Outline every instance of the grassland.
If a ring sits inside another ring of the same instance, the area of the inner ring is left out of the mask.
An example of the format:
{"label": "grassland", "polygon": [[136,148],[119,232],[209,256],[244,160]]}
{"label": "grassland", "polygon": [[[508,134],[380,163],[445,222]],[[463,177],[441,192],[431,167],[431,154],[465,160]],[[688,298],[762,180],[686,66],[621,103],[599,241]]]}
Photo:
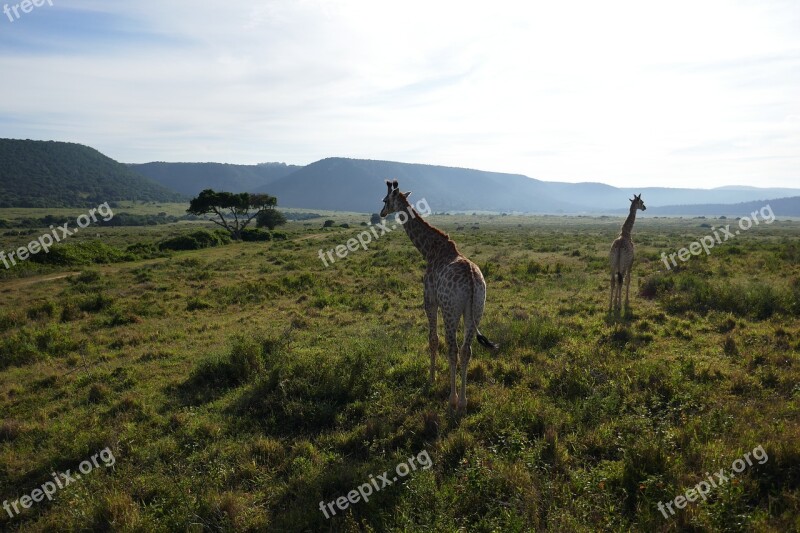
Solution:
{"label": "grassland", "polygon": [[[117,463],[97,470],[12,519],[0,510],[0,528],[12,531],[120,530],[125,531],[786,531],[800,530],[800,222],[782,221],[756,227],[667,273],[660,258],[709,233],[718,220],[641,218],[634,228],[637,256],[632,287],[633,313],[623,317],[608,316],[607,250],[622,221],[615,218],[483,216],[433,216],[429,221],[448,232],[466,255],[480,265],[489,288],[481,330],[502,348],[492,354],[475,345],[469,372],[467,413],[453,413],[447,406],[446,354],[441,347],[436,384],[428,385],[427,326],[422,307],[422,258],[399,229],[325,268],[317,256],[361,232],[365,215],[325,213],[337,226],[322,230],[322,219],[287,224],[287,240],[226,245],[98,265],[24,265],[0,282],[0,500],[15,500],[108,446]],[[692,503],[666,519],[657,508],[760,444],[769,458],[712,491],[707,502]],[[432,468],[418,470],[328,520],[319,509],[320,501],[330,502],[422,451],[430,453]],[[97,240],[119,250],[198,230],[198,222],[137,228],[97,228],[74,237],[75,242]],[[29,210],[0,217],[37,216]]]}

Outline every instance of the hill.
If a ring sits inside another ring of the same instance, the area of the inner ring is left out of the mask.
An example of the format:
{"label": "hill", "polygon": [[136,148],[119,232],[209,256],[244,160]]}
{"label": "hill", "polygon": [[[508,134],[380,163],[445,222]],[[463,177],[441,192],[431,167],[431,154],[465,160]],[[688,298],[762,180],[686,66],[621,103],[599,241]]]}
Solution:
{"label": "hill", "polygon": [[800,189],[732,186],[708,189],[650,187],[640,188],[620,188],[600,183],[571,183],[542,181],[522,175],[422,164],[330,157],[305,166],[270,163],[251,165],[212,163],[177,163],[157,162],[123,165],[89,147],[71,143],[0,139],[0,207],[63,207],[93,205],[114,200],[174,201],[192,197],[207,188],[237,192],[266,192],[278,197],[281,206],[311,209],[368,212],[378,212],[383,192],[383,179],[400,179],[402,189],[414,191],[417,199],[424,197],[435,211],[480,211],[565,214],[616,213],[627,208],[626,198],[641,192],[649,209],[648,214],[695,214],[733,213],[719,206],[747,202],[764,202],[763,198],[784,198],[800,196]]}
{"label": "hill", "polygon": [[142,164],[130,164],[129,167],[136,172],[172,190],[189,197],[193,197],[203,190],[208,188],[234,192],[253,192],[293,172],[302,167],[280,163],[264,163],[256,165],[247,165],[212,163],[183,163],[151,162]]}
{"label": "hill", "polygon": [[648,213],[656,215],[690,215],[699,216],[703,215],[712,216],[747,216],[768,204],[777,217],[800,217],[800,195],[794,197],[752,201],[733,204],[712,204],[690,205],[664,206],[648,209]]}
{"label": "hill", "polygon": [[385,192],[384,178],[399,179],[402,189],[416,192],[416,199],[424,197],[435,211],[462,211],[466,210],[487,211],[574,212],[583,208],[550,195],[546,190],[543,182],[522,175],[488,172],[470,169],[383,161],[340,158],[327,158],[308,165],[260,190],[277,196],[281,206],[366,212],[380,211],[382,197]]}
{"label": "hill", "polygon": [[182,196],[142,176],[94,149],[80,144],[51,141],[0,139],[0,207],[73,207],[94,206],[107,201],[131,200],[167,202],[180,200]]}
{"label": "hill", "polygon": [[715,203],[724,204],[800,195],[800,189],[777,188],[727,187],[712,189],[666,188],[662,187],[620,188],[600,183],[571,183],[542,181],[518,174],[508,174],[461,168],[383,161],[340,158],[327,158],[301,168],[258,190],[278,196],[282,206],[316,209],[371,212],[379,210],[383,189],[382,182],[385,178],[398,178],[403,189],[414,191],[419,199],[423,195],[435,211],[481,211],[547,213],[594,213],[613,212],[626,206],[626,199],[636,193],[642,193],[648,206]]}
{"label": "hill", "polygon": [[570,202],[584,206],[587,212],[615,212],[619,210],[627,210],[627,206],[619,200],[629,198],[634,194],[641,194],[647,205],[649,214],[654,207],[664,207],[663,214],[688,214],[685,210],[674,210],[676,206],[695,206],[700,214],[711,205],[726,205],[747,202],[760,201],[765,198],[782,198],[800,195],[800,189],[782,188],[763,188],[731,186],[709,189],[652,187],[630,188],[619,188],[599,183],[578,183],[544,182],[547,193],[560,198],[569,199]]}

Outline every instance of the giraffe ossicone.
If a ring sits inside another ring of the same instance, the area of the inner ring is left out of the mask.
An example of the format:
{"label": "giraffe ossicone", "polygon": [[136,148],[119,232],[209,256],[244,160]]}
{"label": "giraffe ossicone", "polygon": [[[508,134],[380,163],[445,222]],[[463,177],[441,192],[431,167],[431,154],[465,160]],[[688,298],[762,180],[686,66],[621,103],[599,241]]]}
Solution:
{"label": "giraffe ossicone", "polygon": [[[481,334],[478,328],[484,310],[486,291],[486,284],[479,267],[461,254],[449,236],[426,222],[408,201],[409,192],[401,193],[397,179],[392,181],[386,180],[387,190],[380,216],[385,217],[392,213],[406,211],[409,216],[403,227],[411,241],[424,257],[427,264],[423,279],[424,305],[429,325],[430,379],[432,384],[435,380],[435,367],[439,341],[437,331],[439,308],[444,321],[450,373],[450,405],[455,408],[465,408],[467,404],[466,391],[467,372],[473,336],[477,336],[478,342],[488,348],[493,349],[499,347]],[[462,318],[464,322],[464,341],[460,348],[457,343],[457,331]],[[460,364],[461,385],[460,396],[456,389],[456,374]]]}

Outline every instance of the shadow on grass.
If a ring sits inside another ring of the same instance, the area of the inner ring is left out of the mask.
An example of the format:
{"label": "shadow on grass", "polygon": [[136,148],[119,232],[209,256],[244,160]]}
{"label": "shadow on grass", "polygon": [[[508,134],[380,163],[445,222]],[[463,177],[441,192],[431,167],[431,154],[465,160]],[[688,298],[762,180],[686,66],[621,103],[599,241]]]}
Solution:
{"label": "shadow on grass", "polygon": [[279,357],[281,344],[278,340],[270,338],[248,338],[241,336],[235,338],[228,354],[210,357],[200,362],[191,373],[188,379],[173,389],[182,405],[197,405],[213,401],[232,389],[253,381],[265,371],[268,367],[272,367]]}

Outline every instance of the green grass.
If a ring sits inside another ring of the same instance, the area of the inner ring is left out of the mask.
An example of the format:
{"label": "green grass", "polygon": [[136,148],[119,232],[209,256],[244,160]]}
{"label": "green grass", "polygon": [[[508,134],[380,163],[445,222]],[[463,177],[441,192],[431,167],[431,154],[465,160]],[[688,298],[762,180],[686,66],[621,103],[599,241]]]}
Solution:
{"label": "green grass", "polygon": [[[468,382],[467,413],[453,413],[447,406],[449,389],[443,333],[434,385],[428,383],[427,324],[422,307],[423,260],[402,231],[395,231],[325,268],[317,255],[356,236],[369,215],[321,213],[323,218],[290,223],[281,229],[288,239],[227,244],[195,250],[152,253],[165,239],[180,239],[212,225],[188,222],[150,227],[93,228],[69,243],[103,242],[79,247],[83,263],[26,265],[0,282],[0,500],[15,500],[108,446],[117,460],[113,468],[100,468],[14,518],[0,512],[3,530],[232,531],[788,531],[800,528],[800,361],[800,265],[797,260],[800,223],[783,221],[756,228],[667,272],[660,258],[709,233],[700,220],[639,218],[633,232],[638,252],[631,289],[633,313],[622,317],[608,316],[607,252],[622,219],[602,217],[434,216],[429,221],[448,232],[485,274],[489,290],[481,331],[502,347],[493,354],[474,344]],[[667,519],[656,509],[760,444],[770,458]],[[430,453],[432,468],[418,470],[328,520],[319,509],[320,501],[330,502],[424,450]],[[138,206],[142,212],[174,212],[163,206]],[[109,258],[109,248],[133,255]]]}

